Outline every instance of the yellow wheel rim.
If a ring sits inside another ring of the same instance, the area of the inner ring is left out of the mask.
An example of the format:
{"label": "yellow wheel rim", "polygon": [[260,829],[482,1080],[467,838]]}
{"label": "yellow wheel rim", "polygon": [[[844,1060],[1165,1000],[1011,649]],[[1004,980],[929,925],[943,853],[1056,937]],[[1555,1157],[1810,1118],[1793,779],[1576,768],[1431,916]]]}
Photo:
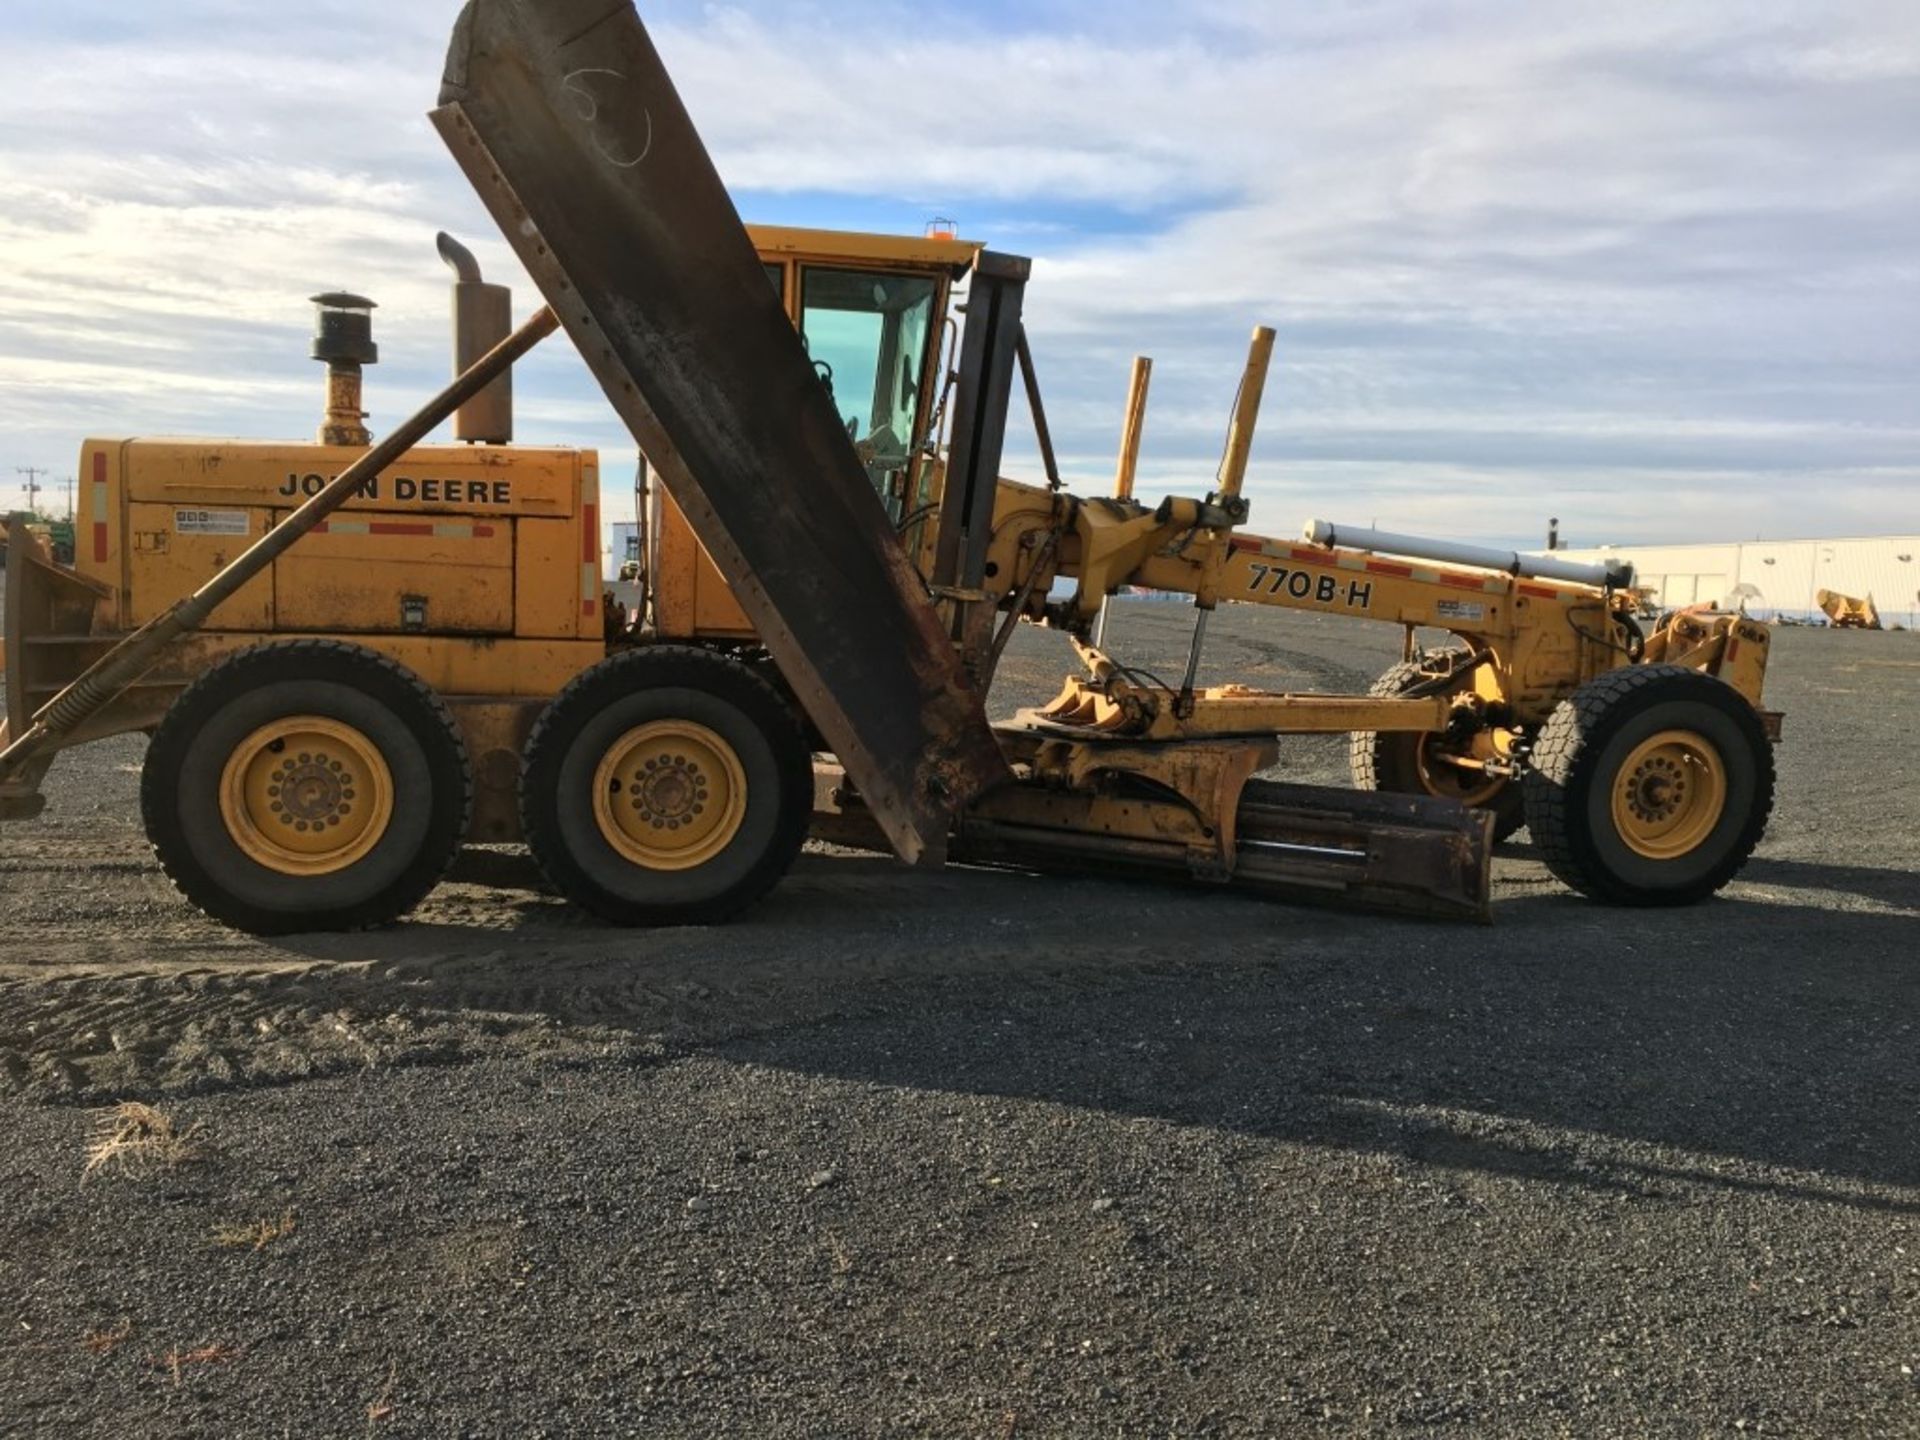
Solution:
{"label": "yellow wheel rim", "polygon": [[1638,855],[1655,860],[1673,859],[1694,851],[1715,831],[1725,813],[1728,788],[1725,770],[1713,745],[1695,732],[1674,730],[1657,734],[1636,747],[1621,767],[1613,788],[1612,811],[1613,824],[1624,843]]}
{"label": "yellow wheel rim", "polygon": [[603,838],[629,862],[647,869],[670,872],[690,871],[714,859],[739,835],[746,816],[748,788],[744,769],[733,747],[716,732],[690,721],[664,720],[637,727],[611,745],[598,767],[594,790],[596,818]]}
{"label": "yellow wheel rim", "polygon": [[306,877],[333,874],[351,867],[372,851],[387,833],[394,814],[394,789],[391,773],[377,746],[356,728],[324,717],[300,716],[278,720],[256,731],[234,749],[224,769],[220,790],[221,812],[231,839],[250,860],[281,874]]}

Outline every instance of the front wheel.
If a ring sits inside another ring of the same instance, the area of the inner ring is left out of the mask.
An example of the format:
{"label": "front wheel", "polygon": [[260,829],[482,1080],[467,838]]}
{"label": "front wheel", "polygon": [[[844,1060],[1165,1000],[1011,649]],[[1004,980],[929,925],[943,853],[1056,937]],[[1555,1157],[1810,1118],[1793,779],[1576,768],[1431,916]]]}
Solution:
{"label": "front wheel", "polygon": [[1687,905],[1718,892],[1741,870],[1764,834],[1774,798],[1775,770],[1772,748],[1758,715],[1743,697],[1719,680],[1683,667],[1655,665],[1621,669],[1589,683],[1558,708],[1538,737],[1524,788],[1527,823],[1550,871],[1576,891],[1603,902],[1644,907]]}
{"label": "front wheel", "polygon": [[812,813],[812,755],[793,713],[772,686],[741,663],[694,648],[660,646],[617,655],[574,680],[542,717],[529,741],[522,779],[522,819],[528,843],[545,874],[566,897],[601,918],[622,925],[703,924],[727,919],[763,896],[789,870],[805,839]]}

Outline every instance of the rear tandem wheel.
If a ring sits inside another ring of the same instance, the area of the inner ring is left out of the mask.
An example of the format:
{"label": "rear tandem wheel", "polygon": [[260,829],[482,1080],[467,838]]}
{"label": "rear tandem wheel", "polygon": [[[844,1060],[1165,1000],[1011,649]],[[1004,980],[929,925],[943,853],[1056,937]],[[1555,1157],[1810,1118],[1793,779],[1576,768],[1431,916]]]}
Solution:
{"label": "rear tandem wheel", "polygon": [[617,655],[577,678],[547,709],[528,742],[521,784],[522,821],[528,844],[548,879],[568,898],[606,921],[625,925],[705,924],[728,919],[766,894],[791,867],[811,824],[813,790],[811,750],[793,712],[773,687],[744,664],[695,647],[657,646]]}
{"label": "rear tandem wheel", "polygon": [[236,654],[210,669],[179,698],[156,731],[143,768],[141,794],[146,833],[166,872],[185,896],[213,919],[258,935],[365,929],[388,923],[410,911],[443,878],[467,832],[472,782],[463,741],[444,703],[409,670],[369,650],[338,641],[268,643]]}

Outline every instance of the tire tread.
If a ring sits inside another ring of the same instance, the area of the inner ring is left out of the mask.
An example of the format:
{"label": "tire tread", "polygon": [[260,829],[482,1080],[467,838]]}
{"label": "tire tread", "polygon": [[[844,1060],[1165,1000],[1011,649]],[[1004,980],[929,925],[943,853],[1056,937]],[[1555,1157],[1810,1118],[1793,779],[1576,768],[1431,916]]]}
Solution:
{"label": "tire tread", "polygon": [[[538,718],[523,752],[520,812],[525,839],[543,873],[562,893],[608,921],[619,924],[702,925],[721,922],[749,908],[779,884],[804,842],[811,823],[811,748],[806,733],[785,696],[751,666],[699,647],[662,644],[627,651],[578,676]],[[794,766],[776,831],[766,857],[745,880],[715,899],[682,905],[652,906],[601,903],[578,881],[575,865],[547,807],[540,803],[542,770],[561,761],[557,737],[572,733],[605,702],[598,693],[614,666],[650,670],[649,685],[698,689],[724,697],[737,686],[754,699],[745,708],[766,734],[777,764]],[[804,787],[798,772],[803,764],[807,771]]]}
{"label": "tire tread", "polygon": [[179,767],[167,758],[180,755],[208,716],[226,702],[231,687],[252,671],[304,659],[306,668],[320,668],[342,663],[370,668],[404,688],[458,757],[458,839],[465,838],[473,809],[473,772],[463,735],[445,700],[408,667],[371,649],[350,642],[318,638],[266,642],[226,657],[202,674],[173,705],[154,732],[140,786],[142,818],[153,852],[170,881],[192,904],[213,919],[245,932],[266,936],[316,931],[351,934],[388,925],[417,906],[444,878],[460,851],[457,839],[435,866],[414,871],[404,887],[387,891],[345,911],[320,915],[264,911],[227,893],[154,836],[170,834],[175,825],[166,808],[168,781]]}
{"label": "tire tread", "polygon": [[1688,667],[1659,664],[1623,667],[1589,682],[1558,707],[1536,739],[1524,792],[1530,832],[1541,859],[1554,876],[1576,892],[1606,903],[1645,907],[1689,904],[1719,890],[1743,867],[1766,830],[1775,799],[1775,774],[1772,750],[1753,719],[1753,731],[1761,736],[1757,802],[1740,839],[1720,864],[1697,884],[1675,892],[1652,893],[1630,885],[1581,858],[1576,838],[1579,816],[1574,798],[1588,779],[1582,761],[1601,752],[1609,723],[1649,688],[1680,682],[1692,687],[1700,681],[1719,686],[1742,707],[1747,703],[1729,688]]}

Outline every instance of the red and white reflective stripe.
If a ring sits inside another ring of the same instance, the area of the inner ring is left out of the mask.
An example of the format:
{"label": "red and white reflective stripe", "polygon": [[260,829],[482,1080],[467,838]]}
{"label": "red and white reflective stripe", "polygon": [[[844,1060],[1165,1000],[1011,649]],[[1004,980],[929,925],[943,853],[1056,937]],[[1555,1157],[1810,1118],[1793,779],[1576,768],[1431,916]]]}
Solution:
{"label": "red and white reflective stripe", "polygon": [[[1321,568],[1412,580],[1419,583],[1491,594],[1506,594],[1510,578],[1497,574],[1476,574],[1438,570],[1405,563],[1379,559],[1348,551],[1333,551],[1270,543],[1265,544],[1249,539],[1237,539],[1232,543],[1234,551]],[[1547,591],[1546,596],[1551,597],[1557,592]]]}
{"label": "red and white reflective stripe", "polygon": [[92,460],[92,512],[94,519],[92,527],[93,557],[95,563],[105,563],[110,557],[110,532],[107,518],[109,502],[109,460],[105,451],[95,451]]}
{"label": "red and white reflective stripe", "polygon": [[[582,505],[582,616],[590,619],[598,613],[601,589],[598,525],[599,505],[589,500]],[[595,483],[590,471],[586,483]]]}
{"label": "red and white reflective stripe", "polygon": [[493,539],[497,532],[496,527],[468,522],[407,522],[333,519],[319,523],[311,533],[318,534],[471,540]]}

